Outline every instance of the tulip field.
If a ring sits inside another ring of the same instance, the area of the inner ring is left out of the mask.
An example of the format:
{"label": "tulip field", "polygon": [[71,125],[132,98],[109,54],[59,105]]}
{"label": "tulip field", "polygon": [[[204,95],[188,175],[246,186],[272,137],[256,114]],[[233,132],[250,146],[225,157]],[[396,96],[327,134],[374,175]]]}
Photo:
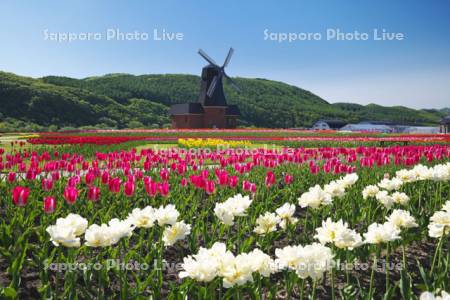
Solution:
{"label": "tulip field", "polygon": [[22,137],[16,141],[0,144],[0,299],[450,299],[450,142],[448,134],[423,136],[360,134],[348,135],[299,133],[284,131],[173,132],[160,130],[147,132],[47,133]]}

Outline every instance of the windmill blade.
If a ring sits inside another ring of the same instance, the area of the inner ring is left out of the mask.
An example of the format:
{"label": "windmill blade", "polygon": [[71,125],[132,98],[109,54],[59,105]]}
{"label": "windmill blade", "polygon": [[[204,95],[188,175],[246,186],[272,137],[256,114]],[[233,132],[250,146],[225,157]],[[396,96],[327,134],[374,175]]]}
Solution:
{"label": "windmill blade", "polygon": [[225,60],[222,68],[228,67],[227,66],[229,63],[234,52],[234,50],[235,49],[231,48],[230,49],[227,56]]}
{"label": "windmill blade", "polygon": [[207,95],[208,97],[212,97],[213,94],[216,86],[219,79],[218,76],[215,76],[212,81],[207,91]]}
{"label": "windmill blade", "polygon": [[227,79],[228,83],[230,83],[234,88],[236,90],[239,92],[241,92],[241,90],[237,84],[225,73],[224,74],[224,75]]}
{"label": "windmill blade", "polygon": [[210,57],[201,49],[199,49],[198,54],[201,56],[207,61],[211,64],[215,66],[218,66],[216,62]]}

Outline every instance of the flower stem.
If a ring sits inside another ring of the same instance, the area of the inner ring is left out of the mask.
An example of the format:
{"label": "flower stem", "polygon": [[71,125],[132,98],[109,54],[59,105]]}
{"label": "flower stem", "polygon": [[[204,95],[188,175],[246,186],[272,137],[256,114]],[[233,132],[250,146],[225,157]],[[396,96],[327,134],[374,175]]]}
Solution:
{"label": "flower stem", "polygon": [[439,252],[440,254],[440,249],[442,245],[443,238],[442,236],[439,240],[438,244],[433,257],[432,265],[430,271],[430,277],[433,273],[436,261],[438,254]]}
{"label": "flower stem", "polygon": [[370,279],[369,295],[368,299],[370,299],[372,298],[373,290],[373,284],[375,271],[377,264],[377,253],[375,253],[374,259],[373,263],[372,268]]}

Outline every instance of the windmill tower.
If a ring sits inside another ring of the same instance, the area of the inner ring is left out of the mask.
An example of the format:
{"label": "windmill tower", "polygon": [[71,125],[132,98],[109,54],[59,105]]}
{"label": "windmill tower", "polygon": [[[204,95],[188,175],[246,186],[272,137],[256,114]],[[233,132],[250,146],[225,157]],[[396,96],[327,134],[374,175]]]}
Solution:
{"label": "windmill tower", "polygon": [[239,108],[235,105],[228,105],[226,99],[223,88],[223,78],[225,78],[239,93],[240,89],[229,76],[225,73],[225,69],[228,65],[234,52],[234,48],[230,48],[228,53],[222,66],[219,66],[210,56],[200,49],[198,53],[209,63],[202,69],[199,98],[197,103],[189,103],[173,105],[170,110],[170,114],[172,117],[172,127],[177,128],[235,128],[237,119],[240,114]]}

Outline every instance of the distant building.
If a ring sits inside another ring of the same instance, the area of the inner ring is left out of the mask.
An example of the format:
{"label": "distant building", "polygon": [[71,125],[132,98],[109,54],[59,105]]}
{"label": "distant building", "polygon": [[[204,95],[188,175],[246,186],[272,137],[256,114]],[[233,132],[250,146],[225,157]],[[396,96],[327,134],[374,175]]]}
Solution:
{"label": "distant building", "polygon": [[340,120],[320,120],[315,123],[314,124],[312,128],[314,130],[338,130],[347,124],[347,123]]}
{"label": "distant building", "polygon": [[400,133],[406,133],[415,134],[413,133],[422,134],[434,134],[439,133],[439,127],[435,127],[417,126],[408,126]]}
{"label": "distant building", "polygon": [[440,133],[450,133],[450,116],[446,116],[448,117],[443,118],[440,123]]}
{"label": "distant building", "polygon": [[387,133],[391,133],[393,132],[393,128],[389,126],[385,125],[381,125],[368,123],[361,123],[357,124],[348,124],[340,129],[340,131],[364,132],[372,132]]}

